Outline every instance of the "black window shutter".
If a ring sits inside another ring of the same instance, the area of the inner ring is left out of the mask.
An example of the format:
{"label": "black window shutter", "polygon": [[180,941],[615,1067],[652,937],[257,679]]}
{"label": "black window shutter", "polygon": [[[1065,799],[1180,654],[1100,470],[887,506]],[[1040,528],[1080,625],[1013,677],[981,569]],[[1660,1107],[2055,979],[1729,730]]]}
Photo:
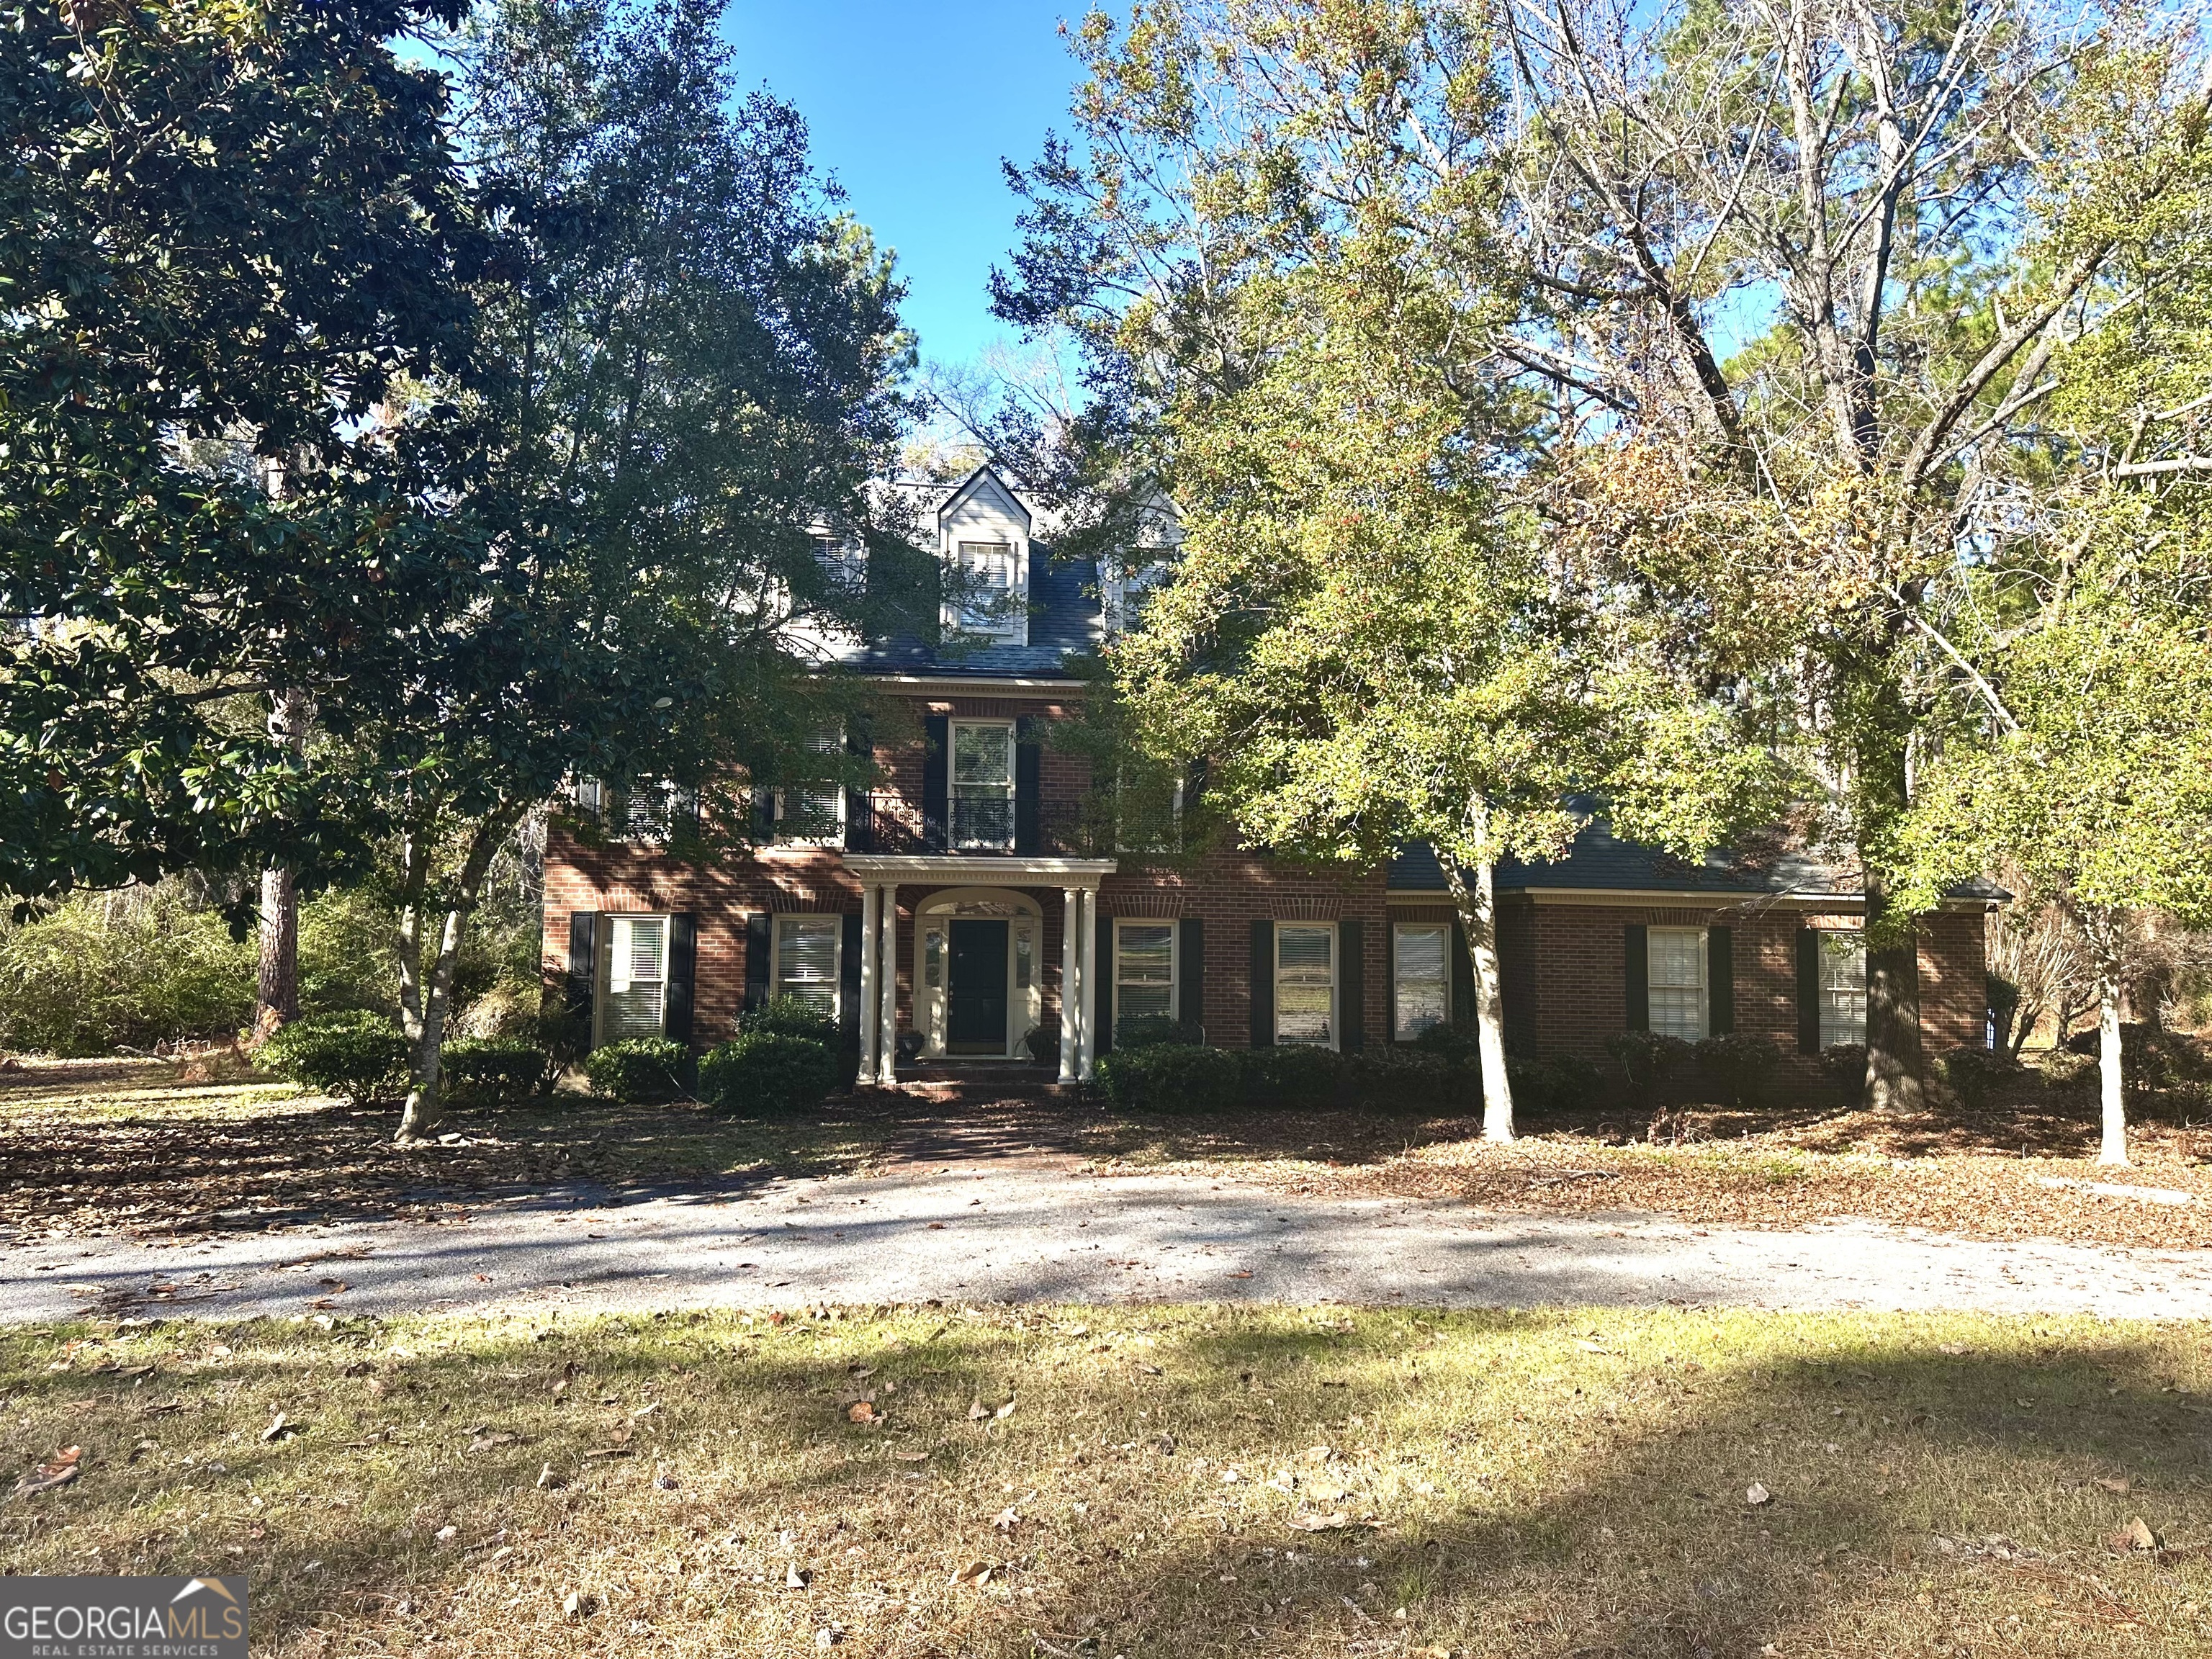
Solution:
{"label": "black window shutter", "polygon": [[1343,918],[1339,921],[1338,1010],[1339,1021],[1338,1046],[1340,1052],[1357,1052],[1364,1047],[1364,923],[1360,918]]}
{"label": "black window shutter", "polygon": [[1808,927],[1799,929],[1796,942],[1796,1006],[1798,1048],[1802,1054],[1819,1053],[1820,1042],[1820,941],[1818,930]]}
{"label": "black window shutter", "polygon": [[1625,928],[1626,985],[1626,1017],[1627,1030],[1642,1031],[1650,1030],[1649,1000],[1648,927],[1644,925],[1632,924]]}
{"label": "black window shutter", "polygon": [[1178,1001],[1177,1019],[1186,1025],[1202,1030],[1204,1020],[1204,924],[1201,918],[1189,917],[1180,921],[1177,944]]}
{"label": "black window shutter", "polygon": [[571,911],[566,1003],[568,1012],[582,1022],[585,1046],[589,1048],[596,981],[596,949],[599,913],[586,911]]}
{"label": "black window shutter", "polygon": [[1449,1017],[1453,1022],[1473,1024],[1477,1018],[1474,969],[1464,924],[1455,919],[1451,927],[1451,953]]}
{"label": "black window shutter", "polygon": [[1016,852],[1031,856],[1042,852],[1041,782],[1042,774],[1042,721],[1036,717],[1022,717],[1017,723],[1015,763],[1015,828]]}
{"label": "black window shutter", "polygon": [[[845,847],[848,851],[874,852],[874,822],[871,793],[865,786],[847,790]],[[848,722],[846,742],[847,753],[859,758],[873,761],[872,725],[866,714],[854,714]],[[848,949],[848,953],[857,960],[857,951]]]}
{"label": "black window shutter", "polygon": [[1270,920],[1255,920],[1251,923],[1250,979],[1250,1042],[1254,1047],[1273,1046],[1274,1040],[1274,923]]}
{"label": "black window shutter", "polygon": [[1707,929],[1709,1035],[1728,1035],[1735,1030],[1735,983],[1733,966],[1733,929],[1726,927],[1713,927]]}
{"label": "black window shutter", "polygon": [[1101,915],[1097,919],[1093,971],[1096,981],[1093,998],[1096,1024],[1095,1054],[1104,1054],[1112,1048],[1115,1018],[1115,933],[1113,918]]}
{"label": "black window shutter", "polygon": [[840,969],[840,1025],[845,1035],[856,1035],[860,1026],[860,1001],[861,984],[862,916],[857,913],[842,917],[842,944]]}
{"label": "black window shutter", "polygon": [[924,760],[922,805],[927,843],[932,850],[944,851],[949,845],[950,717],[931,714],[923,722],[928,748]]}
{"label": "black window shutter", "polygon": [[693,1038],[696,940],[696,916],[690,913],[676,913],[670,919],[669,957],[664,1006],[664,1036],[688,1045]]}
{"label": "black window shutter", "polygon": [[758,1009],[769,1000],[772,946],[772,916],[766,912],[748,916],[746,924],[744,1006],[748,1009]]}

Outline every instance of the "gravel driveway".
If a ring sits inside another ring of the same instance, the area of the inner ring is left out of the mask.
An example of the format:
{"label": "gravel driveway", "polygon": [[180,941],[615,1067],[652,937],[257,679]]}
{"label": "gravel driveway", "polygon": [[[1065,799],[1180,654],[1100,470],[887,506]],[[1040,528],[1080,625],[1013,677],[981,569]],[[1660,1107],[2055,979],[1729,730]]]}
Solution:
{"label": "gravel driveway", "polygon": [[1290,1197],[1188,1175],[1084,1176],[1069,1159],[988,1159],[837,1179],[781,1182],[743,1194],[566,1193],[456,1209],[438,1223],[395,1222],[183,1242],[21,1243],[0,1255],[0,1321],[51,1321],[85,1310],[210,1317],[499,1307],[518,1312],[927,1300],[1090,1301],[1204,1300],[1491,1306],[1658,1304],[1981,1310],[2182,1318],[2212,1316],[2212,1253],[2127,1251],[2048,1243],[1981,1243],[1850,1221],[1794,1233],[1695,1229],[1652,1216],[1534,1216],[1480,1211],[1453,1202]]}

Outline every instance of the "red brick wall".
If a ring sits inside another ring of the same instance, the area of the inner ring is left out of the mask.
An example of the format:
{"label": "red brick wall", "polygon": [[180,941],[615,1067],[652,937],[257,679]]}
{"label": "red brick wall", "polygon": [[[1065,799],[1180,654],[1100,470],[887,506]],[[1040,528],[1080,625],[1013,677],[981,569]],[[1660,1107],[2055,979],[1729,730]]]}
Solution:
{"label": "red brick wall", "polygon": [[[1798,929],[1808,925],[1856,926],[1856,915],[1775,905],[1716,908],[1523,902],[1501,906],[1501,951],[1507,973],[1509,1029],[1542,1054],[1570,1053],[1602,1060],[1606,1040],[1626,1030],[1626,931],[1628,926],[1729,927],[1732,930],[1736,1031],[1768,1037],[1788,1055],[1797,1053],[1796,943]],[[1983,929],[1979,914],[1944,912],[1924,919],[1919,937],[1923,1039],[1929,1052],[1982,1039],[1984,1003]]]}
{"label": "red brick wall", "polygon": [[[1778,905],[1719,908],[1543,902],[1509,894],[1500,900],[1499,943],[1509,1036],[1516,1048],[1603,1058],[1605,1040],[1626,1029],[1624,931],[1627,925],[1730,926],[1735,931],[1736,1030],[1771,1037],[1789,1054],[1796,1054],[1796,933],[1808,921],[1852,921]],[[702,1044],[721,1039],[743,1004],[746,918],[765,911],[858,913],[860,890],[835,849],[766,848],[714,869],[688,867],[647,847],[585,848],[555,831],[546,850],[544,950],[549,983],[565,975],[571,911],[671,910],[694,913],[699,924],[694,1030]],[[1218,854],[1182,870],[1129,869],[1104,879],[1097,907],[1102,917],[1201,917],[1205,922],[1204,1023],[1209,1042],[1236,1048],[1249,1042],[1252,921],[1363,920],[1363,1031],[1369,1044],[1389,1040],[1390,922],[1449,917],[1449,910],[1386,906],[1383,872],[1296,866],[1242,854]],[[1982,1040],[1984,1001],[1982,917],[1960,911],[1928,917],[1921,931],[1920,971],[1923,1031],[1929,1053]],[[920,800],[924,750],[917,721],[927,713],[978,718],[1065,717],[1068,708],[1050,700],[960,696],[912,699],[915,732],[878,746],[883,787]],[[992,884],[991,858],[977,855],[975,875],[961,882],[901,887],[897,998],[902,1027],[910,1027],[914,906],[942,886]],[[1058,887],[1021,886],[1043,909],[1043,1023],[1058,1027],[1063,897]],[[1045,810],[1074,810],[1089,786],[1086,759],[1048,744],[1042,758]]]}

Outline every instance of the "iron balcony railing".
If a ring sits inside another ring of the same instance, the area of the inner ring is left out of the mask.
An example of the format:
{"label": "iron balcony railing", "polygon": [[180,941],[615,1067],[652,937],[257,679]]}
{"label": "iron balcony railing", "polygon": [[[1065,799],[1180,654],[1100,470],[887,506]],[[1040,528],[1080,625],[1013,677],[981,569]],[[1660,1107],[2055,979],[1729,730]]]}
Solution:
{"label": "iron balcony railing", "polygon": [[853,795],[848,800],[844,846],[848,851],[884,854],[969,853],[987,856],[1031,850],[1047,855],[1080,855],[1083,851],[1083,815],[1078,803],[1040,802],[1036,806],[1035,848],[1024,848],[1024,811],[1011,798],[953,794],[945,817],[924,812],[921,803],[895,792]]}

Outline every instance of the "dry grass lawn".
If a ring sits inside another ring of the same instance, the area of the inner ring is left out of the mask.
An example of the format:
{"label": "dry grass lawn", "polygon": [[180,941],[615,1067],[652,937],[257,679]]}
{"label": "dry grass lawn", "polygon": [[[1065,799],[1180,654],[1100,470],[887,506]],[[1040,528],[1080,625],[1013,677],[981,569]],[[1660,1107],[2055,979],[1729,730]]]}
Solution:
{"label": "dry grass lawn", "polygon": [[[2188,1655],[2212,1650],[2212,1335],[2200,1328],[1990,1319],[1647,1312],[1435,1315],[1258,1309],[924,1309],[535,1323],[519,1319],[58,1328],[0,1335],[0,1421],[15,1474],[80,1446],[82,1474],[68,1486],[0,1504],[0,1561],[16,1572],[247,1572],[259,1654],[907,1656],[1510,1655]],[[2116,1548],[2107,1539],[2137,1518],[2164,1547]]]}

